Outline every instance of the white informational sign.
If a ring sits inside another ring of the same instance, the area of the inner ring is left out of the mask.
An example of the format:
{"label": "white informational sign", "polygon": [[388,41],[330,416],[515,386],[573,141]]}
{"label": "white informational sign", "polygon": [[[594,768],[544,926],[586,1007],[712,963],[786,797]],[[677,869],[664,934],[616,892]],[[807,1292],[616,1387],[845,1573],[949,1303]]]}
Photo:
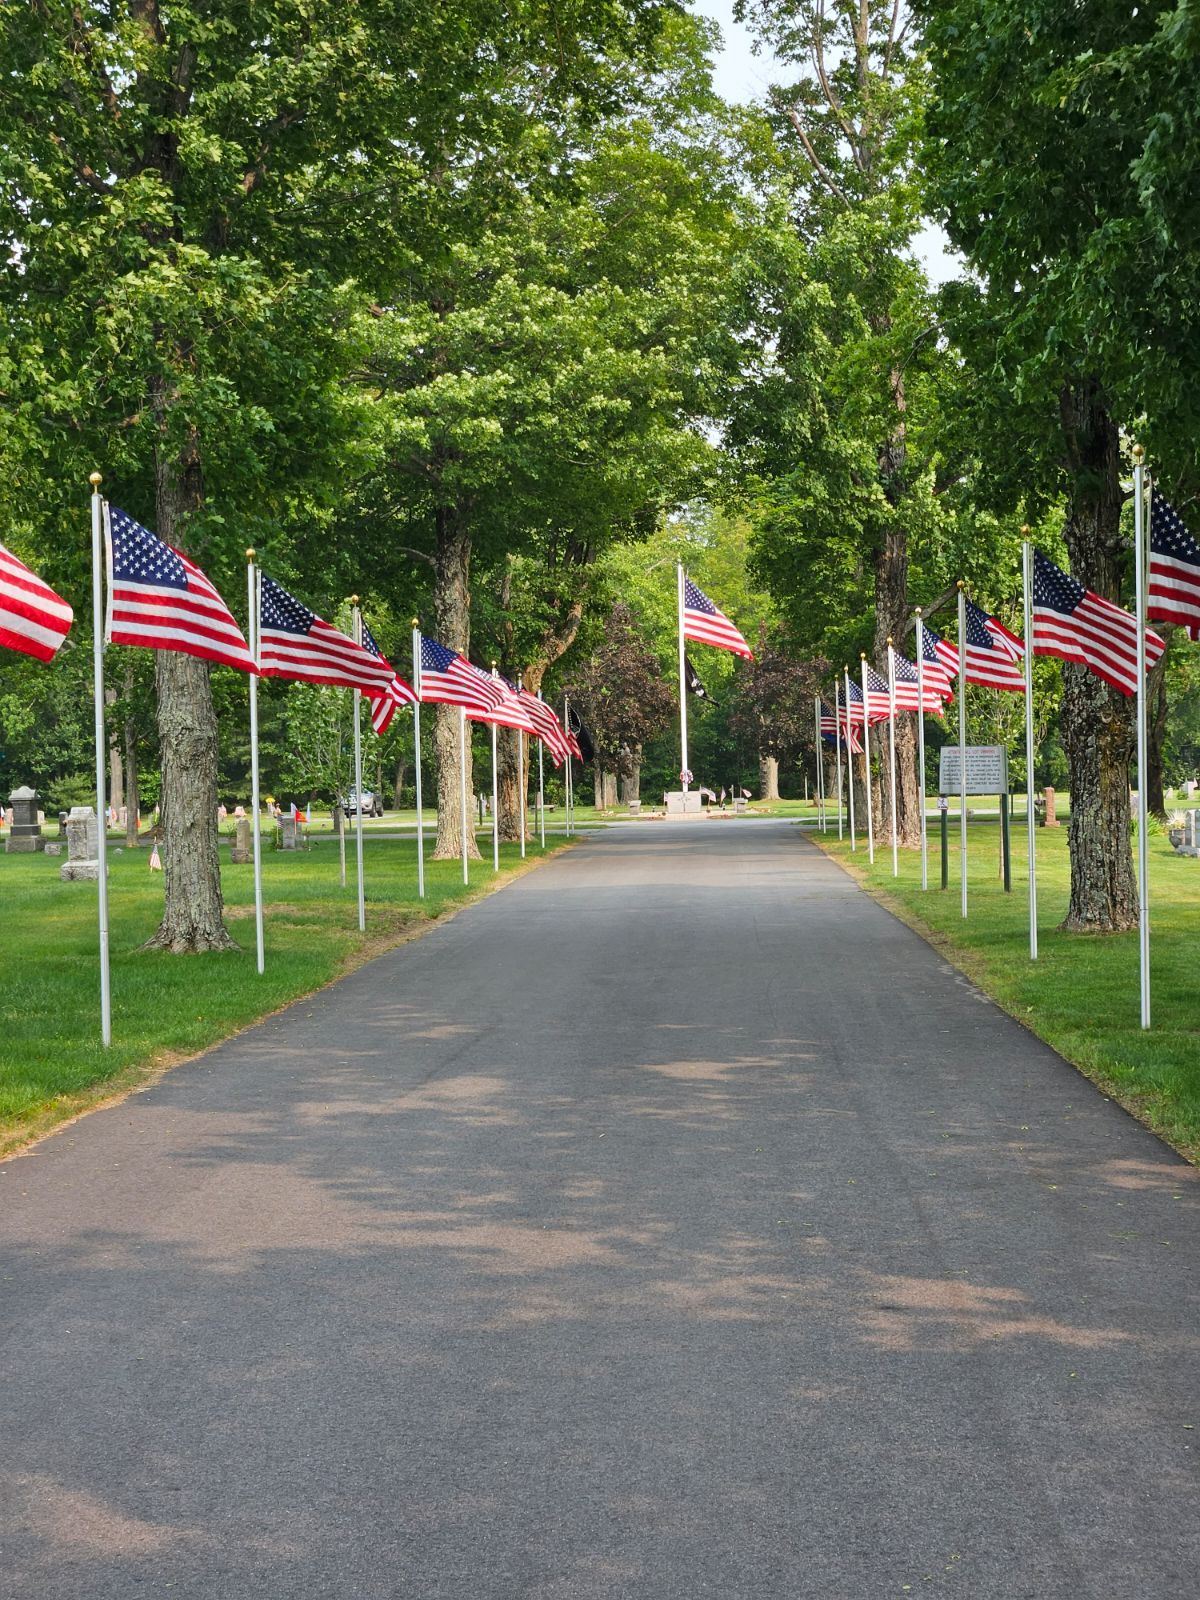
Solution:
{"label": "white informational sign", "polygon": [[[966,794],[971,795],[1006,795],[1008,791],[1007,750],[1004,745],[966,747]],[[955,745],[946,745],[940,750],[939,795],[953,795],[962,793],[960,774],[959,748]]]}

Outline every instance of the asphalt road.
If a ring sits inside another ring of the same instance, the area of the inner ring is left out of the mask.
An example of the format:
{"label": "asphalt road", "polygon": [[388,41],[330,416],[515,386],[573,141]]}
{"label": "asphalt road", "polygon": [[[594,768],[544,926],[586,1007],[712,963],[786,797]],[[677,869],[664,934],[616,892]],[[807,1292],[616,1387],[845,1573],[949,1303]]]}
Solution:
{"label": "asphalt road", "polygon": [[987,1001],[790,828],[713,822],[627,829],[597,838],[328,990],[0,1167],[0,1597],[24,1600],[258,1600],[868,1600],[891,1595],[1127,1600],[1194,1595],[1200,1570],[1200,1241],[1197,1175]]}

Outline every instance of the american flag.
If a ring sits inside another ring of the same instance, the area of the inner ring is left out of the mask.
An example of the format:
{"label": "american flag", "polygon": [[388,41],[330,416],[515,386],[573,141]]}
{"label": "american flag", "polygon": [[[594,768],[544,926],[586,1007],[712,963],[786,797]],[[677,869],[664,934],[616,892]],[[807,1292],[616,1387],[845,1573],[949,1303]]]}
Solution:
{"label": "american flag", "polygon": [[[943,714],[945,700],[953,695],[938,664],[936,672],[927,669],[919,675],[916,663],[898,653],[894,653],[895,703],[898,711],[922,711],[935,715]],[[922,686],[924,699],[922,704],[920,697]]]}
{"label": "american flag", "polygon": [[958,650],[926,625],[922,625],[922,655],[926,680],[935,676],[940,686],[944,685],[942,692],[945,699],[952,698],[951,681],[958,673]]}
{"label": "american flag", "polygon": [[[1137,620],[1130,612],[1090,591],[1035,550],[1033,590],[1033,653],[1054,656],[1084,666],[1121,693],[1133,696],[1137,691]],[[1165,642],[1151,630],[1146,630],[1146,662],[1148,670],[1164,652]]]}
{"label": "american flag", "polygon": [[864,663],[864,672],[867,690],[866,694],[868,715],[871,725],[889,719],[891,715],[891,700],[888,682],[868,663]]}
{"label": "american flag", "polygon": [[855,684],[850,684],[851,692],[848,712],[846,699],[840,688],[837,694],[837,703],[841,737],[852,753],[862,753],[863,746],[857,730],[862,726],[862,699],[861,692]]}
{"label": "american flag", "polygon": [[[371,698],[371,722],[376,736],[382,736],[389,726],[397,707],[414,704],[417,698],[411,687],[395,674],[385,693]],[[390,668],[366,622],[363,618],[361,624],[363,648],[371,655]]]}
{"label": "american flag", "polygon": [[390,665],[320,618],[268,576],[261,575],[259,646],[260,670],[264,676],[358,689],[369,697],[388,695],[394,674]]}
{"label": "american flag", "polygon": [[503,684],[467,661],[462,655],[431,639],[421,636],[417,692],[421,703],[436,703],[463,706],[469,715],[484,720],[489,720],[504,701],[505,693]]}
{"label": "american flag", "polygon": [[1025,683],[1023,666],[1024,648],[1023,642],[970,599],[965,600],[966,635],[965,646],[966,679],[969,683],[1001,690],[1024,691]]}
{"label": "american flag", "polygon": [[5,548],[0,544],[0,646],[24,653],[44,662],[51,660],[64,640],[72,624],[73,614],[71,606]]}
{"label": "american flag", "polygon": [[1184,525],[1178,513],[1158,491],[1152,493],[1147,599],[1147,616],[1151,619],[1184,625],[1193,640],[1200,640],[1200,546]]}
{"label": "american flag", "polygon": [[106,506],[109,587],[105,637],[115,644],[181,652],[248,672],[257,670],[243,634],[212,583],[192,562],[114,506]]}
{"label": "american flag", "polygon": [[539,737],[538,730],[526,703],[523,691],[501,674],[493,672],[493,680],[501,689],[501,698],[495,710],[479,720],[486,720],[524,733],[533,738]]}
{"label": "american flag", "polygon": [[837,720],[833,711],[822,699],[820,703],[819,718],[819,726],[821,735],[830,742],[835,742],[837,737]]}
{"label": "american flag", "polygon": [[521,690],[521,700],[534,726],[536,736],[542,740],[555,766],[561,765],[567,749],[564,733],[560,722],[552,709],[545,701],[526,690]]}
{"label": "american flag", "polygon": [[683,586],[683,637],[728,650],[751,660],[753,654],[742,634],[702,591],[685,574]]}

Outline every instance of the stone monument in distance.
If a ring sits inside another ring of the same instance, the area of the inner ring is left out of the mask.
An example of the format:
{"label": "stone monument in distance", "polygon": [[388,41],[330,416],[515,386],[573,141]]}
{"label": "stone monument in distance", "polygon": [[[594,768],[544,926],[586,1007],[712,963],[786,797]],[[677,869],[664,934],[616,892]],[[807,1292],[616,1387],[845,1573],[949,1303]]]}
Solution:
{"label": "stone monument in distance", "polygon": [[38,819],[37,792],[30,787],[24,786],[14,790],[9,797],[13,814],[11,832],[5,846],[6,853],[33,853],[43,851],[46,843],[42,838]]}

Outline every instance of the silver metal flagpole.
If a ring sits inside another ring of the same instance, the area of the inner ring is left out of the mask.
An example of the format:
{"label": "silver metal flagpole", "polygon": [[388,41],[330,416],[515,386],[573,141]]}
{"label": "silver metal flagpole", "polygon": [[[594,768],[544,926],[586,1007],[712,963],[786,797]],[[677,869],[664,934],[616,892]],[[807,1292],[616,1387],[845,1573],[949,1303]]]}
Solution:
{"label": "silver metal flagpole", "polygon": [[[573,777],[571,752],[568,744],[565,754],[565,776],[564,799],[566,818],[566,833],[569,838],[572,833]],[[569,716],[569,697],[564,696],[563,726],[566,738],[570,739]]]}
{"label": "silver metal flagpole", "polygon": [[463,885],[469,884],[468,846],[468,808],[466,778],[466,752],[467,744],[465,707],[460,705],[460,812]]}
{"label": "silver metal flagpole", "polygon": [[864,652],[860,658],[860,670],[863,699],[863,732],[865,791],[867,814],[867,830],[869,862],[873,864],[874,856],[873,796],[870,763],[870,747],[868,705],[867,660]]}
{"label": "silver metal flagpole", "polygon": [[[523,730],[517,730],[518,744],[518,780],[520,835],[520,855],[523,860],[526,856],[526,817],[527,787],[524,735]],[[519,675],[517,682],[518,694],[522,688],[522,680]]]}
{"label": "silver metal flagpole", "polygon": [[835,739],[836,785],[839,842],[843,837],[843,802],[841,736],[840,690],[835,679],[834,707]]}
{"label": "silver metal flagpole", "polygon": [[1146,704],[1146,589],[1144,448],[1136,443],[1133,448],[1134,471],[1135,565],[1137,630],[1137,690],[1138,820],[1140,993],[1140,1024],[1143,1031],[1151,1027],[1148,814],[1148,750]]}
{"label": "silver metal flagpole", "polygon": [[685,643],[684,636],[684,573],[682,562],[677,562],[677,614],[681,749],[681,785],[685,796],[689,788],[688,732],[687,725]]}
{"label": "silver metal flagpole", "polygon": [[412,634],[413,669],[413,686],[417,699],[413,706],[415,754],[415,798],[416,802],[418,894],[423,900],[425,893],[424,862],[423,842],[424,838],[423,822],[420,701],[421,688],[420,657],[420,636],[418,619],[414,618]]}
{"label": "silver metal flagpole", "polygon": [[[251,761],[252,840],[257,972],[261,976],[265,971],[261,838],[261,808],[257,685],[257,672],[249,674],[249,698]],[[246,549],[248,590],[249,644],[255,667],[259,666],[261,585],[254,548]]]}
{"label": "silver metal flagpole", "polygon": [[[540,847],[544,852],[545,846],[545,817],[544,794],[544,743],[539,737],[538,744],[538,800]],[[542,700],[542,694],[539,688],[537,699]]]}
{"label": "silver metal flagpole", "polygon": [[818,817],[818,829],[822,834],[825,830],[825,823],[822,786],[821,706],[820,694],[814,697],[814,717],[815,739],[814,749],[816,764],[816,801]]}
{"label": "silver metal flagpole", "polygon": [[112,1038],[107,861],[107,760],[103,670],[105,627],[103,576],[106,564],[103,545],[104,505],[100,494],[101,474],[94,471],[89,478],[91,486],[93,617],[94,719],[98,836],[98,922],[101,1004],[101,1032],[103,1046],[110,1047]]}
{"label": "silver metal flagpole", "polygon": [[856,852],[857,848],[855,817],[853,758],[852,741],[852,730],[850,718],[850,682],[848,667],[844,667],[845,690],[845,730],[849,825],[852,852]]}
{"label": "silver metal flagpole", "polygon": [[1025,651],[1025,735],[1027,778],[1028,901],[1029,919],[1029,944],[1031,961],[1038,958],[1036,847],[1036,822],[1034,808],[1033,654],[1032,599],[1032,547],[1028,537],[1031,531],[1029,525],[1022,525],[1023,612]]}
{"label": "silver metal flagpole", "polygon": [[966,919],[968,903],[967,868],[967,798],[966,737],[965,596],[964,583],[960,580],[958,584],[959,705],[960,814],[960,852],[961,916]]}
{"label": "silver metal flagpole", "polygon": [[[499,864],[498,799],[498,731],[496,722],[491,723],[492,797],[493,870],[498,872]],[[496,663],[492,662],[492,678],[498,678]]]}
{"label": "silver metal flagpole", "polygon": [[896,811],[896,771],[895,738],[896,699],[895,684],[895,653],[892,640],[888,639],[889,693],[889,772],[891,819],[891,835],[893,870],[893,877],[898,876],[898,835]]}
{"label": "silver metal flagpole", "polygon": [[924,632],[921,608],[916,609],[916,656],[918,679],[918,695],[919,707],[917,719],[920,817],[921,878],[922,890],[928,890],[928,838],[926,808],[926,780],[924,688]]}
{"label": "silver metal flagpole", "polygon": [[[356,854],[358,925],[361,932],[365,932],[365,898],[363,844],[363,820],[360,690],[356,687],[352,692],[352,706],[354,726],[354,750],[356,798]],[[358,595],[351,595],[353,636],[356,644],[362,646],[362,621]]]}

